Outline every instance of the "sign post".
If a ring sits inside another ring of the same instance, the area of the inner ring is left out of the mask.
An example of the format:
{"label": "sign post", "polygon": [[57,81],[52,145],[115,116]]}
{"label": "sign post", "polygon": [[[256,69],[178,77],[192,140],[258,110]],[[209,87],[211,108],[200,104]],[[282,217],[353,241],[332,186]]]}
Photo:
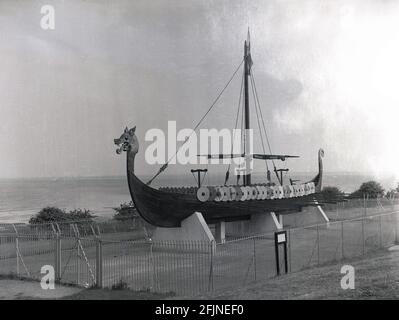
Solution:
{"label": "sign post", "polygon": [[287,233],[284,229],[284,231],[281,231],[275,232],[275,237],[274,235],[275,241],[275,246],[276,266],[277,274],[279,277],[280,273],[280,265],[279,250],[279,246],[283,245],[284,251],[284,259],[285,273],[288,273],[288,269],[287,248]]}

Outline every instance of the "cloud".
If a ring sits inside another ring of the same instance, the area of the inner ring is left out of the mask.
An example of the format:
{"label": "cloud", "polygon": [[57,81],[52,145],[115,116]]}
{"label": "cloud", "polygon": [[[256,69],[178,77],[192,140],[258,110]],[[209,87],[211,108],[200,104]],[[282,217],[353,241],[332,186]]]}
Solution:
{"label": "cloud", "polygon": [[[40,2],[1,1],[0,28],[5,31],[0,38],[0,66],[3,71],[0,79],[2,124],[0,176],[100,175],[123,174],[125,169],[115,162],[112,140],[124,126],[136,124],[139,138],[143,138],[146,130],[153,128],[166,129],[167,120],[177,120],[178,128],[192,127],[201,117],[227,81],[242,58],[243,43],[249,25],[251,33],[251,46],[257,88],[274,152],[287,152],[302,155],[301,159],[292,164],[295,171],[315,170],[314,156],[321,145],[326,151],[326,171],[363,171],[379,174],[395,173],[399,175],[396,160],[399,155],[396,145],[398,95],[396,86],[399,67],[398,7],[396,2],[366,1],[250,1],[144,1],[90,2],[76,1],[56,1],[56,31],[45,33],[39,26]],[[218,128],[233,127],[240,85],[240,78],[230,86],[203,126]],[[27,137],[20,127],[29,130],[29,159],[20,157],[20,147]],[[138,158],[138,171],[150,174],[158,169],[144,164],[143,153]],[[173,167],[170,172],[186,172],[186,168]],[[252,125],[257,123],[253,111]]]}

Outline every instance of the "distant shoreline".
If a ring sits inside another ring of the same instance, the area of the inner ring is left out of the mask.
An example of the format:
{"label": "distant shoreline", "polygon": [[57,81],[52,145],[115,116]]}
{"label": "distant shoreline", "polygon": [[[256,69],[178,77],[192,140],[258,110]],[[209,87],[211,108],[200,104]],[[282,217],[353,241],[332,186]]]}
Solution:
{"label": "distant shoreline", "polygon": [[[0,195],[0,223],[4,221],[28,221],[29,217],[48,206],[52,206],[68,210],[80,209],[89,209],[100,217],[110,217],[113,213],[112,208],[117,207],[122,203],[131,201],[126,176],[109,176],[101,177],[97,176],[81,177],[46,178],[24,178],[0,179],[0,187],[2,191]],[[372,176],[354,172],[326,172],[323,178],[323,186],[330,186],[337,187],[345,193],[350,193],[358,189],[362,183],[371,180],[377,180],[386,191],[397,186],[398,180],[393,177],[386,179],[378,179]],[[161,186],[196,186],[196,180],[189,174],[166,174],[159,177],[152,185],[155,189]],[[222,184],[224,180],[224,174],[215,174],[203,180],[205,185],[215,185]],[[315,173],[303,172],[298,172],[285,177],[284,182],[288,183],[288,177],[305,181],[313,177]],[[265,180],[265,172],[253,174],[253,182],[258,183]],[[230,182],[235,183],[235,178],[230,176]],[[148,176],[141,176],[146,182]]]}

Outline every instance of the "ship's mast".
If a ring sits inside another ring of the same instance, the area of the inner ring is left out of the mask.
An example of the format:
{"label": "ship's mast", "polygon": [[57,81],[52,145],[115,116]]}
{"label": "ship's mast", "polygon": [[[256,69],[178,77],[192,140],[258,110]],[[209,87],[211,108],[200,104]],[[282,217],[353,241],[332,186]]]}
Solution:
{"label": "ship's mast", "polygon": [[250,42],[249,29],[248,31],[248,35],[247,39],[244,43],[244,104],[245,110],[244,108],[245,120],[245,131],[244,135],[245,147],[244,153],[245,157],[245,168],[246,170],[244,178],[244,186],[251,185],[251,172],[250,174],[251,169],[250,164],[251,166],[251,152],[250,148],[251,144],[250,126],[249,100],[248,87],[248,79],[249,79],[252,62],[250,51]]}

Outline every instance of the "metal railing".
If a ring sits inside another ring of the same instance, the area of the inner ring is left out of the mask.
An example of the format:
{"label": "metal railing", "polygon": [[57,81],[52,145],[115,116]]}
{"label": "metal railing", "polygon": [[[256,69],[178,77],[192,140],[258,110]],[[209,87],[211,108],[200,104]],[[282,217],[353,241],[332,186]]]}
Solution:
{"label": "metal railing", "polygon": [[289,245],[289,257],[290,271],[296,271],[311,267],[342,260],[348,258],[354,258],[397,243],[398,237],[398,212],[391,212],[339,221],[322,224],[307,227],[288,229]]}
{"label": "metal railing", "polygon": [[10,235],[14,234],[35,236],[38,238],[46,238],[50,239],[54,237],[58,234],[63,237],[75,237],[77,233],[81,237],[89,238],[97,237],[116,239],[141,239],[146,237],[147,228],[152,228],[140,218],[127,218],[122,220],[111,220],[99,222],[92,220],[84,220],[57,222],[30,224],[22,223],[15,224],[13,223],[0,223],[0,235]]}
{"label": "metal railing", "polygon": [[[126,239],[115,233],[115,239],[103,237],[101,233],[93,233],[91,237],[82,236],[79,230],[74,229],[69,234],[60,227],[52,233],[40,232],[29,234],[17,231],[0,234],[0,274],[16,274],[36,279],[42,278],[41,267],[45,265],[52,265],[55,270],[56,279],[60,282],[87,287],[95,286],[113,288],[124,285],[134,290],[148,290],[156,292],[173,292],[180,295],[195,295],[211,291],[242,287],[244,285],[276,276],[276,264],[274,248],[274,233],[231,239],[222,244],[202,241],[152,241],[148,239]],[[351,219],[334,221],[329,223],[288,229],[288,255],[289,273],[316,266],[364,255],[396,243],[398,236],[398,212],[389,212],[385,211],[375,215],[365,215]]]}

